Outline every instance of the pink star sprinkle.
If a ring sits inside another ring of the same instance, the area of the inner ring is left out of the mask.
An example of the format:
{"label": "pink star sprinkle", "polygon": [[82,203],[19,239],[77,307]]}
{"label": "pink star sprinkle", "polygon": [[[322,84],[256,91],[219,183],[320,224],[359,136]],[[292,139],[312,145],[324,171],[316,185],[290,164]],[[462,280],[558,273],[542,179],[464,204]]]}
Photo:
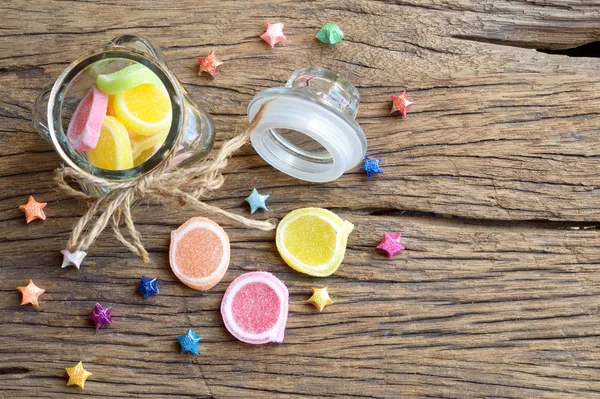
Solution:
{"label": "pink star sprinkle", "polygon": [[397,96],[392,95],[390,96],[392,100],[393,104],[392,109],[390,113],[399,112],[404,116],[402,117],[407,117],[407,113],[411,107],[414,103],[406,97],[406,90],[401,95]]}
{"label": "pink star sprinkle", "polygon": [[259,37],[266,42],[273,48],[276,44],[280,42],[285,42],[286,38],[282,31],[284,26],[284,23],[274,23],[276,24],[266,23],[266,32]]}
{"label": "pink star sprinkle", "polygon": [[393,234],[384,233],[383,239],[376,248],[387,252],[389,259],[396,253],[405,249],[405,247],[400,244],[401,233],[397,233]]}
{"label": "pink star sprinkle", "polygon": [[214,79],[216,75],[218,69],[223,63],[218,59],[212,50],[207,57],[199,57],[198,60],[200,64],[198,74],[199,76],[203,72],[209,73],[212,77]]}

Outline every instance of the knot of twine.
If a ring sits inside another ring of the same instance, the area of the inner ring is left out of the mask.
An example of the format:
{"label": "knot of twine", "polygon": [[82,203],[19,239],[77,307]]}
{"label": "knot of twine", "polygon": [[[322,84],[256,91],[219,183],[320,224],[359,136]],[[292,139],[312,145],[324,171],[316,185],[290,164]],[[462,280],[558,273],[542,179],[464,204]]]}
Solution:
{"label": "knot of twine", "polygon": [[[207,204],[200,199],[223,185],[225,179],[221,172],[227,165],[229,157],[248,142],[251,134],[258,124],[264,112],[265,102],[246,131],[224,143],[214,158],[201,161],[184,168],[169,168],[169,162],[175,154],[174,150],[170,158],[164,161],[162,166],[142,177],[128,182],[115,182],[107,181],[70,167],[57,168],[54,179],[60,188],[71,197],[91,202],[89,209],[78,221],[73,228],[67,247],[69,251],[86,251],[110,223],[115,236],[123,245],[146,262],[150,261],[149,256],[141,240],[141,236],[132,219],[131,206],[135,200],[144,198],[157,200],[163,202],[168,199],[176,199],[183,205],[188,205],[199,211],[220,214],[233,220],[246,227],[267,231],[275,229],[275,223],[271,221],[256,221],[224,210],[218,207]],[[71,186],[68,181],[99,186],[106,189],[106,193],[99,197],[90,196],[81,190]],[[121,230],[124,223],[132,241],[125,238]]]}

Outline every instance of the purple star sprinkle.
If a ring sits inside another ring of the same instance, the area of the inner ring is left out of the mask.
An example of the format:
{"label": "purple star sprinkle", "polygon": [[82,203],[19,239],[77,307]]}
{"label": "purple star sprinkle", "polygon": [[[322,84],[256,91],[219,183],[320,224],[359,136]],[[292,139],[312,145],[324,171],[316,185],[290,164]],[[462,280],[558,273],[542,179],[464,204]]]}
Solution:
{"label": "purple star sprinkle", "polygon": [[98,303],[96,303],[95,307],[92,313],[90,314],[89,319],[93,321],[97,331],[103,324],[111,324],[112,322],[110,315],[112,307],[108,307],[105,309]]}

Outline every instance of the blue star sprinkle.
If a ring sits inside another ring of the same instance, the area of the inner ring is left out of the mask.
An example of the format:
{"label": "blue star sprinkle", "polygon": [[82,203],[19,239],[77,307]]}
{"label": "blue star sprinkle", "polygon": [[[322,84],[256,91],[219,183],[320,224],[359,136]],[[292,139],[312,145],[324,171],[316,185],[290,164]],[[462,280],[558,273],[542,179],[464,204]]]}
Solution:
{"label": "blue star sprinkle", "polygon": [[379,163],[382,159],[370,159],[369,157],[365,157],[364,165],[360,168],[361,171],[365,171],[367,175],[368,179],[369,179],[375,174],[383,173],[383,170],[379,167]]}
{"label": "blue star sprinkle", "polygon": [[259,194],[255,187],[250,196],[249,196],[244,200],[249,203],[251,210],[251,214],[255,213],[256,209],[261,209],[268,210],[266,206],[265,201],[268,199],[269,195],[263,195]]}
{"label": "blue star sprinkle", "polygon": [[140,282],[138,286],[138,291],[143,295],[146,300],[153,294],[158,294],[159,292],[157,285],[157,278],[150,278],[142,276]]}
{"label": "blue star sprinkle", "polygon": [[190,352],[198,355],[198,344],[202,338],[202,337],[198,335],[190,328],[187,333],[176,337],[181,347],[181,353]]}

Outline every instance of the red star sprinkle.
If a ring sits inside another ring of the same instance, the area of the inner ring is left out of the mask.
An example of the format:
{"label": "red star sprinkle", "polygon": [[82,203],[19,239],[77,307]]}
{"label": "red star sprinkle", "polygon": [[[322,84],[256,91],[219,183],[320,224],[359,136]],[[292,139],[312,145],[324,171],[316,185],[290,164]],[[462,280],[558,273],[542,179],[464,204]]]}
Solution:
{"label": "red star sprinkle", "polygon": [[266,32],[259,37],[266,42],[273,48],[276,44],[280,42],[285,42],[286,38],[282,31],[284,26],[284,23],[274,23],[276,24],[266,23]]}
{"label": "red star sprinkle", "polygon": [[26,286],[16,287],[22,294],[22,300],[21,305],[29,304],[30,303],[35,306],[39,308],[38,297],[46,291],[40,288],[35,285],[30,278],[29,284]]}
{"label": "red star sprinkle", "polygon": [[200,64],[198,74],[199,76],[202,72],[206,72],[211,75],[214,80],[217,70],[223,63],[218,59],[212,50],[207,57],[199,57],[198,60]]}
{"label": "red star sprinkle", "polygon": [[42,209],[48,204],[46,203],[41,203],[36,201],[33,196],[29,196],[27,204],[20,205],[19,209],[25,213],[27,224],[34,220],[38,219],[45,220],[46,216]]}
{"label": "red star sprinkle", "polygon": [[397,233],[393,234],[384,233],[383,240],[378,244],[377,248],[387,252],[389,259],[396,253],[405,249],[405,247],[400,244],[401,233]]}
{"label": "red star sprinkle", "polygon": [[406,97],[406,90],[401,95],[397,96],[392,95],[390,96],[392,100],[393,104],[392,109],[390,113],[399,112],[406,118],[408,112],[410,108],[414,103]]}

